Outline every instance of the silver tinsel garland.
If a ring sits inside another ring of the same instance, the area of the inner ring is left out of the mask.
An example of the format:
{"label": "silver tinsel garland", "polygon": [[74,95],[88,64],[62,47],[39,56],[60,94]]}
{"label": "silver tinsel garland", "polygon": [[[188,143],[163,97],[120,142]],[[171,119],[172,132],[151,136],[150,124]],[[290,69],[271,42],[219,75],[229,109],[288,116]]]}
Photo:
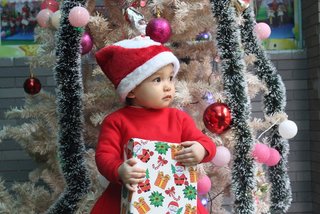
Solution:
{"label": "silver tinsel garland", "polygon": [[[286,93],[284,85],[280,76],[276,73],[276,69],[267,57],[265,52],[261,47],[254,34],[254,27],[255,23],[254,14],[251,8],[248,8],[243,14],[244,22],[241,28],[241,34],[242,42],[244,45],[246,54],[254,54],[257,59],[255,62],[256,71],[258,78],[266,84],[268,90],[264,97],[264,111],[267,116],[270,116],[276,113],[279,113],[284,111],[286,104]],[[290,206],[292,200],[292,196],[289,177],[287,173],[287,157],[289,150],[289,143],[278,134],[278,126],[274,126],[269,133],[268,140],[270,142],[270,146],[278,150],[281,155],[281,159],[279,163],[273,167],[269,167],[269,179],[271,183],[271,198],[270,213],[286,213]]]}
{"label": "silver tinsel garland", "polygon": [[226,94],[227,100],[226,102],[230,108],[232,113],[232,131],[234,132],[235,138],[234,157],[232,169],[232,187],[235,199],[234,202],[234,213],[243,214],[254,214],[256,210],[252,193],[256,182],[254,176],[254,162],[252,157],[250,154],[252,149],[253,143],[252,133],[248,124],[250,116],[250,99],[248,95],[248,90],[244,75],[245,68],[244,53],[240,47],[241,45],[240,30],[236,22],[236,11],[230,0],[218,0],[220,1],[211,0],[214,17],[215,16],[218,22],[217,31],[217,44],[219,57],[221,58],[221,67],[223,75],[224,85],[224,90]]}
{"label": "silver tinsel garland", "polygon": [[66,185],[64,191],[55,203],[47,211],[48,214],[66,213],[71,214],[76,212],[80,200],[86,195],[89,190],[90,182],[88,172],[85,166],[84,159],[85,146],[83,140],[83,106],[82,102],[83,94],[83,87],[81,69],[81,64],[80,41],[82,32],[70,25],[68,18],[69,12],[74,6],[84,5],[85,1],[71,1],[65,0],[62,4],[61,10],[62,15],[59,29],[57,33],[57,40],[56,55],[57,59],[54,71],[57,86],[56,90],[57,96],[57,108],[59,128],[58,145],[58,153],[61,169],[64,176]]}

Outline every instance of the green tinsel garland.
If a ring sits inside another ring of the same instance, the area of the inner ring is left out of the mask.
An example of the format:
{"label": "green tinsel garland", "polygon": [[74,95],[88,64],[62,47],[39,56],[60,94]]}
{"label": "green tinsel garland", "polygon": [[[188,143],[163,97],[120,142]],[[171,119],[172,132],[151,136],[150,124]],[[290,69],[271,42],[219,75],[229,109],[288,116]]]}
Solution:
{"label": "green tinsel garland", "polygon": [[61,169],[65,179],[66,185],[65,189],[59,198],[47,211],[48,214],[71,214],[76,212],[78,206],[78,202],[86,195],[89,189],[90,183],[88,172],[85,166],[83,155],[85,151],[85,146],[83,140],[83,106],[82,101],[83,91],[83,87],[81,69],[81,64],[80,43],[82,32],[69,24],[68,17],[69,11],[76,6],[83,5],[86,1],[72,1],[64,0],[61,7],[62,15],[59,30],[56,37],[57,41],[56,55],[57,59],[56,65],[54,70],[57,87],[56,91],[57,95],[57,106],[59,126],[58,149]]}
{"label": "green tinsel garland", "polygon": [[255,166],[251,155],[251,151],[253,144],[253,140],[248,121],[250,117],[250,100],[248,93],[247,84],[244,77],[245,64],[243,59],[244,53],[240,46],[241,41],[240,36],[240,30],[236,22],[236,13],[235,8],[231,5],[230,0],[211,0],[213,13],[218,20],[217,35],[217,41],[218,53],[221,59],[221,66],[223,74],[224,85],[224,89],[227,100],[226,102],[230,108],[232,113],[232,129],[234,132],[236,141],[234,151],[234,160],[232,170],[232,187],[235,199],[234,204],[234,213],[253,214],[255,213],[255,206],[253,198],[253,190],[256,183],[254,175]]}
{"label": "green tinsel garland", "polygon": [[[264,95],[264,110],[266,115],[270,116],[275,113],[283,112],[286,104],[286,97],[285,88],[280,76],[276,74],[276,70],[269,59],[267,57],[264,51],[259,44],[254,33],[254,27],[255,23],[254,14],[251,8],[248,8],[243,14],[244,22],[241,28],[242,42],[244,45],[246,54],[254,54],[258,60],[255,61],[256,71],[258,78],[265,83],[268,89],[268,93]],[[282,139],[278,132],[278,126],[274,126],[269,137],[270,146],[278,150],[281,155],[281,160],[275,167],[269,167],[269,179],[272,185],[271,188],[271,200],[270,213],[285,213],[290,206],[292,200],[292,196],[289,177],[287,173],[287,157],[289,150],[289,144],[287,140]]]}

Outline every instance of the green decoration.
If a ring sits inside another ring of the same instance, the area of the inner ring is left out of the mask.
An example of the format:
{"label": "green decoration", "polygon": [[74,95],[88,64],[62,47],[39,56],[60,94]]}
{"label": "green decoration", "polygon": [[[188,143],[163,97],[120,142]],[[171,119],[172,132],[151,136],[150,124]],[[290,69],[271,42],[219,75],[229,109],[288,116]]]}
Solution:
{"label": "green decoration", "polygon": [[190,185],[187,185],[183,191],[184,193],[184,197],[188,199],[188,200],[192,200],[196,199],[197,192],[195,187]]}
{"label": "green decoration", "polygon": [[164,196],[160,193],[156,191],[154,192],[152,192],[152,193],[149,197],[151,205],[155,206],[156,207],[163,206],[164,198]]}
{"label": "green decoration", "polygon": [[164,154],[164,156],[170,147],[167,143],[158,142],[156,143],[155,144],[156,149],[155,150],[160,154]]}

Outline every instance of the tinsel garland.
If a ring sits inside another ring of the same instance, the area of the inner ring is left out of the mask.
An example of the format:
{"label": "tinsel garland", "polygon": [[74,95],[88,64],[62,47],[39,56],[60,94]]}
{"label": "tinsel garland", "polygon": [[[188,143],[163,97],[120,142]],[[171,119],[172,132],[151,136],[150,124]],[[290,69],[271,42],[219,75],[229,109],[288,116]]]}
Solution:
{"label": "tinsel garland", "polygon": [[[244,23],[241,27],[241,36],[245,51],[246,54],[254,54],[257,59],[255,62],[257,77],[266,84],[268,90],[263,99],[264,107],[264,111],[266,115],[270,116],[276,113],[283,112],[286,105],[286,97],[285,88],[281,78],[276,72],[275,68],[267,57],[265,52],[261,47],[254,34],[254,29],[255,23],[254,14],[251,8],[248,8],[243,14]],[[278,126],[274,126],[268,137],[268,141],[270,142],[270,146],[277,149],[281,155],[281,160],[277,165],[269,168],[268,172],[271,185],[271,198],[270,213],[285,213],[290,206],[292,200],[292,196],[289,177],[287,173],[287,157],[289,150],[289,142],[281,137],[278,132]]]}
{"label": "tinsel garland", "polygon": [[244,53],[240,46],[241,39],[240,36],[240,30],[236,22],[236,13],[235,9],[231,4],[230,0],[211,0],[213,13],[218,22],[217,31],[217,41],[218,53],[221,60],[221,65],[223,76],[225,97],[227,98],[226,102],[230,108],[232,113],[232,129],[234,132],[235,138],[234,157],[232,169],[232,187],[235,199],[234,204],[234,213],[239,213],[254,214],[256,209],[253,198],[253,191],[256,182],[254,176],[255,166],[251,155],[251,151],[253,144],[253,140],[248,121],[250,117],[250,100],[248,94],[247,84],[244,77],[245,63],[243,59]]}
{"label": "tinsel garland", "polygon": [[67,213],[70,214],[75,212],[78,206],[78,202],[86,195],[89,190],[90,183],[88,171],[85,166],[84,158],[85,146],[83,140],[83,106],[82,102],[83,92],[83,87],[81,69],[80,43],[82,32],[69,24],[68,17],[69,12],[73,7],[85,4],[85,1],[71,1],[65,0],[62,4],[61,11],[62,14],[60,23],[60,27],[57,33],[56,41],[56,57],[57,59],[54,71],[56,83],[58,122],[59,126],[58,147],[60,166],[65,179],[66,186],[64,191],[55,203],[48,209],[47,214]]}

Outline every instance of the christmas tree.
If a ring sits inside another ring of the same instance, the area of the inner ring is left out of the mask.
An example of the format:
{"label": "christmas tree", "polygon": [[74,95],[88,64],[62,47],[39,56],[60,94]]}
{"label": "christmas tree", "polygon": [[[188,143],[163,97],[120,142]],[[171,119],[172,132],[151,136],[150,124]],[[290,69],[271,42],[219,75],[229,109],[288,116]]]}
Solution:
{"label": "christmas tree", "polygon": [[[233,213],[285,213],[291,204],[291,189],[286,167],[289,148],[287,139],[293,137],[296,131],[294,122],[288,120],[285,111],[285,89],[281,79],[261,45],[254,14],[248,1],[241,0],[195,1],[191,0],[175,1],[115,1],[105,0],[103,9],[97,9],[95,0],[64,0],[57,9],[51,6],[58,3],[54,0],[44,0],[45,5],[38,15],[37,41],[39,42],[38,54],[30,60],[30,68],[45,66],[52,67],[56,83],[56,94],[49,94],[43,90],[39,93],[34,92],[31,85],[24,86],[29,93],[24,108],[15,108],[7,113],[7,117],[29,119],[20,126],[5,126],[0,133],[0,139],[12,138],[19,142],[32,158],[39,163],[39,167],[30,173],[30,182],[15,184],[10,190],[4,189],[3,180],[0,184],[1,213],[89,213],[95,201],[107,184],[97,171],[94,160],[94,149],[97,139],[100,125],[104,117],[122,106],[112,85],[106,78],[91,56],[96,50],[123,39],[131,38],[143,34],[170,47],[181,62],[181,67],[177,78],[176,95],[174,106],[185,111],[192,116],[198,127],[214,141],[218,147],[216,157],[209,163],[199,165],[197,170],[199,179],[198,188],[202,185],[208,185],[207,177],[211,183],[210,190],[198,194],[210,213],[228,213],[223,207],[225,197],[232,199]],[[264,118],[252,118],[250,101],[261,93],[263,97],[263,110]]]}

